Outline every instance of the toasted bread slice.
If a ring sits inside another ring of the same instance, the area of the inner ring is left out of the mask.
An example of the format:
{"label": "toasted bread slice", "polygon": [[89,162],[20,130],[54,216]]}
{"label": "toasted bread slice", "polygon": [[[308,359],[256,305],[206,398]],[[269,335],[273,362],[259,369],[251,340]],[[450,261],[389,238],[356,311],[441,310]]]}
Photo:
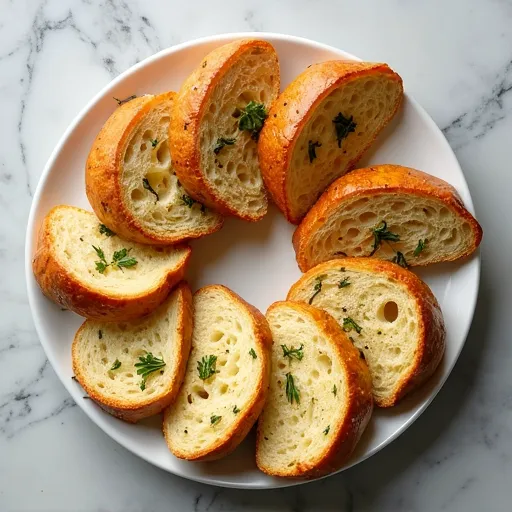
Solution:
{"label": "toasted bread slice", "polygon": [[314,307],[294,302],[277,302],[270,307],[266,314],[273,337],[272,360],[272,370],[269,395],[258,424],[256,459],[258,467],[267,474],[286,477],[316,477],[339,469],[351,454],[367,425],[371,416],[373,405],[371,377],[367,366],[360,354],[334,319],[328,314]]}
{"label": "toasted bread slice", "polygon": [[327,186],[338,177],[351,170],[382,129],[396,113],[402,101],[403,91],[401,78],[385,64],[345,61],[329,61],[312,65],[296,78],[281,94],[269,113],[269,117],[262,131],[258,145],[261,169],[266,186],[275,202],[290,222],[298,224]]}
{"label": "toasted bread slice", "polygon": [[267,210],[267,199],[259,167],[256,141],[263,122],[271,104],[278,95],[280,83],[279,66],[276,52],[270,43],[259,40],[238,40],[217,48],[204,58],[198,67],[184,82],[176,99],[170,127],[170,143],[177,176],[193,198],[225,215],[233,215],[249,221],[256,221],[262,218]]}
{"label": "toasted bread slice", "polygon": [[[475,218],[466,210],[455,189],[443,180],[413,169],[396,165],[381,165],[353,171],[334,182],[308,213],[294,233],[293,242],[299,266],[303,272],[324,261],[342,256],[373,256],[377,258],[392,260],[400,253],[400,263],[405,266],[425,265],[445,261],[451,261],[470,255],[481,242],[482,230]],[[392,234],[382,236],[382,229]]]}
{"label": "toasted bread slice", "polygon": [[194,327],[191,352],[183,385],[175,403],[164,414],[163,431],[169,448],[176,457],[191,460],[214,460],[229,454],[244,439],[261,412],[267,395],[269,380],[271,334],[264,316],[234,293],[223,286],[214,285],[201,288],[194,296]]}
{"label": "toasted bread slice", "polygon": [[370,258],[343,258],[320,264],[306,273],[293,285],[288,294],[288,299],[306,302],[324,310],[331,314],[348,334],[355,347],[361,350],[368,364],[372,378],[375,404],[383,408],[393,406],[404,396],[428,379],[434,372],[442,358],[445,346],[445,328],[441,310],[436,299],[427,285],[413,273],[393,263]]}
{"label": "toasted bread slice", "polygon": [[[183,379],[191,344],[192,326],[192,296],[187,283],[181,283],[163,304],[149,316],[126,323],[109,323],[93,320],[86,320],[76,334],[72,347],[72,358],[73,368],[76,378],[91,399],[112,415],[129,422],[136,422],[142,419],[159,413],[175,399]],[[153,370],[145,376],[142,370]]]}
{"label": "toasted bread slice", "polygon": [[124,238],[135,242],[154,245],[168,245],[204,236],[220,229],[223,223],[223,217],[191,199],[174,173],[168,138],[169,124],[175,92],[156,95],[147,95],[133,99],[117,108],[106,122],[93,144],[86,163],[86,190],[88,198],[96,214],[104,224]]}
{"label": "toasted bread slice", "polygon": [[191,250],[185,246],[154,248],[125,241],[101,225],[93,213],[74,207],[61,205],[53,208],[46,216],[41,227],[33,263],[34,275],[44,294],[51,300],[61,306],[87,318],[108,321],[124,321],[140,317],[152,311],[165,300],[172,288],[183,278]]}

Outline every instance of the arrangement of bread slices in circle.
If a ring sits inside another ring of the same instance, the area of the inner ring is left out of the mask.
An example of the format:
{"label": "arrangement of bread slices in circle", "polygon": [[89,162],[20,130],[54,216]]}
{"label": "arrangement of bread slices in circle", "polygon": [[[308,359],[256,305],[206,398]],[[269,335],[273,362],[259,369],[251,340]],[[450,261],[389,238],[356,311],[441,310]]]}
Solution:
{"label": "arrangement of bread slices in circle", "polygon": [[[86,193],[93,212],[65,205],[53,207],[41,226],[33,266],[37,282],[48,299],[86,318],[71,344],[74,378],[100,407],[124,421],[133,422],[162,413],[164,438],[174,456],[192,461],[218,459],[233,451],[257,422],[256,464],[264,473],[285,477],[314,477],[335,471],[345,464],[370,421],[374,407],[392,407],[427,380],[440,364],[446,344],[443,314],[430,288],[408,268],[456,260],[470,255],[479,246],[483,231],[451,185],[422,171],[391,164],[356,169],[358,161],[401,107],[403,95],[402,79],[384,63],[330,61],[310,65],[281,92],[278,55],[270,43],[260,40],[239,40],[219,47],[204,58],[178,91],[128,98],[119,104],[94,140],[86,165]],[[265,315],[221,284],[204,287],[193,294],[184,278],[191,251],[186,242],[221,230],[226,215],[255,223],[265,215],[271,199],[290,223],[298,224],[292,241],[303,276],[291,287],[286,300],[272,304]]]}

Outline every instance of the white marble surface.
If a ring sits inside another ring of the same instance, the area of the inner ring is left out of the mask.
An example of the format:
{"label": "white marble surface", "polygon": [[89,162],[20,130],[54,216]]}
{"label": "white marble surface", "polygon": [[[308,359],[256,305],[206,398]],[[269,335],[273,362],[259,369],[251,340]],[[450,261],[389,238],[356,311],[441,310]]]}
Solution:
{"label": "white marble surface", "polygon": [[[7,511],[224,511],[454,511],[511,510],[512,486],[512,274],[511,269],[512,219],[512,0],[362,0],[355,2],[328,0],[173,1],[55,0],[0,0],[0,318],[0,511]],[[221,489],[186,481],[158,470],[125,451],[89,421],[64,390],[45,357],[34,330],[26,298],[23,257],[25,227],[33,193],[48,155],[69,123],[91,97],[121,71],[158,50],[203,35],[242,30],[275,31],[308,37],[339,47],[366,59],[388,61],[403,77],[407,88],[443,129],[463,166],[484,231],[482,284],[476,315],[465,349],[450,379],[424,415],[399,439],[373,458],[342,474],[305,486],[285,490],[252,492]]]}

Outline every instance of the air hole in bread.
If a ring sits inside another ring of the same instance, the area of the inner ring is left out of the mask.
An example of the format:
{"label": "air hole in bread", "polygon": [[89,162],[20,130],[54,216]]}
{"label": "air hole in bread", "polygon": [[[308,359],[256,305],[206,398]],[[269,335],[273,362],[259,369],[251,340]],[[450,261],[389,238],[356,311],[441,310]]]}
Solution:
{"label": "air hole in bread", "polygon": [[346,236],[346,238],[351,239],[352,239],[358,236],[359,234],[359,230],[356,228],[351,228],[347,231]]}
{"label": "air hole in bread", "polygon": [[144,197],[144,192],[139,189],[133,189],[130,195],[132,200],[135,201],[139,201],[143,199]]}
{"label": "air hole in bread", "polygon": [[129,378],[133,378],[133,373],[125,373],[125,377]]}
{"label": "air hole in bread", "polygon": [[318,379],[320,375],[318,371],[318,370],[314,369],[316,370],[312,370],[310,374],[314,379]]}
{"label": "air hole in bread", "polygon": [[395,211],[400,211],[404,209],[406,205],[405,204],[404,202],[395,202],[391,204],[391,209]]}
{"label": "air hole in bread", "polygon": [[278,368],[280,369],[284,369],[286,366],[283,362],[279,362],[278,364]]}
{"label": "air hole in bread", "polygon": [[209,111],[213,114],[215,114],[217,110],[216,104],[215,103],[211,103],[209,107]]}
{"label": "air hole in bread", "polygon": [[450,212],[447,207],[446,209],[444,206],[439,210],[439,215],[441,218],[445,218],[450,216]]}
{"label": "air hole in bread", "polygon": [[226,394],[229,388],[227,384],[222,384],[219,389],[220,394]]}
{"label": "air hole in bread", "polygon": [[146,151],[147,147],[146,143],[142,143],[140,146],[140,151]]}
{"label": "air hole in bread", "polygon": [[215,330],[217,331],[213,331],[210,337],[210,340],[213,342],[217,342],[221,340],[224,335],[225,334],[221,331]]}
{"label": "air hole in bread", "polygon": [[165,220],[163,215],[161,212],[157,211],[153,211],[151,214],[151,217],[156,221],[163,221]]}
{"label": "air hole in bread", "polygon": [[162,125],[168,125],[170,121],[170,117],[168,116],[164,116],[160,118],[159,123]]}
{"label": "air hole in bread", "polygon": [[238,374],[239,373],[239,369],[238,365],[233,365],[229,367],[228,367],[226,371],[226,374],[229,376],[234,376]]}
{"label": "air hole in bread", "polygon": [[124,161],[125,163],[129,162],[132,158],[134,153],[132,144],[130,144],[127,148],[124,157]]}
{"label": "air hole in bread", "polygon": [[391,323],[395,321],[398,317],[398,306],[396,302],[392,301],[389,301],[384,304],[383,313],[385,320]]}
{"label": "air hole in bread", "polygon": [[207,399],[209,398],[209,394],[204,388],[196,387],[194,390],[196,395],[200,397],[202,399]]}
{"label": "air hole in bread", "polygon": [[101,361],[103,364],[107,364],[108,361],[107,358],[102,358]]}
{"label": "air hole in bread", "polygon": [[167,143],[167,141],[165,141],[159,145],[156,156],[159,163],[163,165],[167,165],[170,161],[170,154],[169,147]]}
{"label": "air hole in bread", "polygon": [[289,418],[289,422],[291,425],[295,425],[299,422],[299,418],[295,415],[294,415]]}
{"label": "air hole in bread", "polygon": [[102,389],[106,386],[101,382],[97,384],[98,387]]}
{"label": "air hole in bread", "polygon": [[145,130],[145,131],[143,134],[142,138],[144,141],[148,141],[153,139],[154,137],[153,131],[151,130]]}
{"label": "air hole in bread", "polygon": [[258,200],[252,200],[248,202],[249,209],[250,208],[254,208],[260,205],[260,201]]}
{"label": "air hole in bread", "polygon": [[332,365],[332,361],[330,357],[327,354],[323,354],[319,356],[318,355],[317,359],[319,366],[327,370],[331,369]]}
{"label": "air hole in bread", "polygon": [[377,220],[377,215],[373,212],[364,212],[366,213],[362,213],[359,217],[359,221],[362,223],[366,223],[373,222]]}
{"label": "air hole in bread", "polygon": [[194,403],[193,402],[192,396],[193,395],[189,394],[187,396],[187,402],[190,404]]}

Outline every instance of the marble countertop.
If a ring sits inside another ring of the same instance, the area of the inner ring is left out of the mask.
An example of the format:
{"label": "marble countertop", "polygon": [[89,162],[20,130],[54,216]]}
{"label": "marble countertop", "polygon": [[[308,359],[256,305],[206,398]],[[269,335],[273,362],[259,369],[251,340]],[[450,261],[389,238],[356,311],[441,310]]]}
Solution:
{"label": "marble countertop", "polygon": [[[357,2],[329,0],[238,1],[114,0],[1,0],[0,9],[0,263],[0,511],[198,511],[296,511],[510,511],[512,494],[512,275],[510,262],[512,250],[512,173],[512,0],[364,0]],[[216,488],[184,480],[155,468],[121,448],[90,421],[67,394],[46,359],[34,329],[26,297],[23,260],[25,228],[33,193],[50,152],[74,116],[106,83],[133,64],[163,48],[204,35],[243,30],[282,32],[312,38],[338,47],[368,60],[385,60],[402,75],[407,88],[443,130],[458,157],[473,195],[476,211],[484,229],[482,280],[476,315],[467,343],[452,375],[427,411],[405,434],[380,453],[349,471],[318,482],[290,489],[254,492]]]}

